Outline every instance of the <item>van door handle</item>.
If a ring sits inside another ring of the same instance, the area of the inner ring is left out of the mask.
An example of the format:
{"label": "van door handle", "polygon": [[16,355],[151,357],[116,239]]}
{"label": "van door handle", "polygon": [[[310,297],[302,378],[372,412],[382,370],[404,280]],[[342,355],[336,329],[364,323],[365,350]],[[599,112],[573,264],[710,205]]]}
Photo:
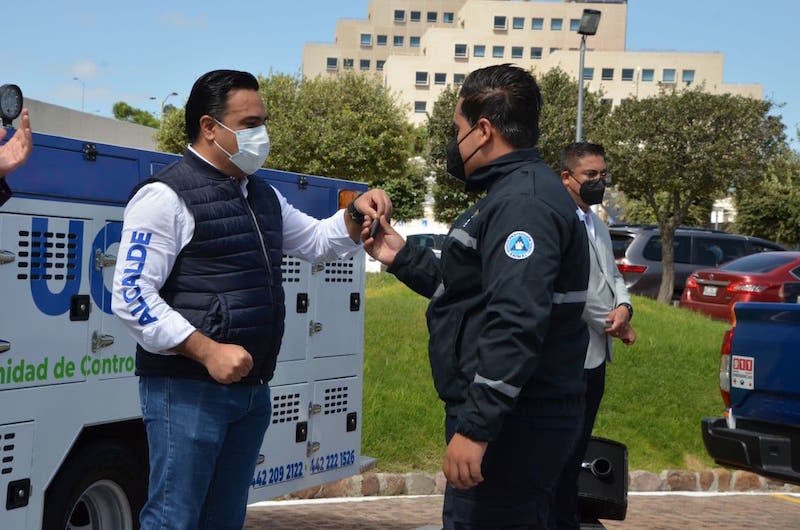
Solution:
{"label": "van door handle", "polygon": [[114,336],[101,334],[94,330],[92,337],[92,344],[91,348],[93,353],[95,353],[99,350],[103,348],[107,347],[113,344],[115,339]]}
{"label": "van door handle", "polygon": [[0,250],[0,265],[3,265],[9,263],[14,262],[16,257],[14,253],[10,252],[11,251]]}
{"label": "van door handle", "polygon": [[5,353],[5,352],[10,350],[11,346],[10,342],[4,340],[0,340],[0,353]]}

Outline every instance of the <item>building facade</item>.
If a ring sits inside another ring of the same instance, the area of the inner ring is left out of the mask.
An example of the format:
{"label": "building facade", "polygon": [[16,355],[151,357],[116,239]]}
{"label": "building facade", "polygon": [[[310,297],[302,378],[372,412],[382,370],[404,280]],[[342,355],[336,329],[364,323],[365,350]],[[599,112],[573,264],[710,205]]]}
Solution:
{"label": "building facade", "polygon": [[505,0],[370,0],[366,20],[339,20],[333,44],[307,43],[304,48],[302,72],[305,77],[329,76],[350,70],[377,76],[398,95],[399,101],[406,106],[410,123],[423,124],[446,85],[459,85],[470,71],[493,64],[509,62],[541,74],[557,66],[574,78],[578,77],[580,36],[577,32],[583,10],[588,7],[602,12],[597,34],[587,38],[583,77],[588,91],[602,91],[602,97],[615,106],[628,97],[646,97],[658,94],[663,89],[690,87],[703,84],[710,93],[728,93],[761,99],[764,89],[759,85],[723,84],[723,57],[722,53],[643,52],[626,50],[627,0],[565,0],[561,2]]}

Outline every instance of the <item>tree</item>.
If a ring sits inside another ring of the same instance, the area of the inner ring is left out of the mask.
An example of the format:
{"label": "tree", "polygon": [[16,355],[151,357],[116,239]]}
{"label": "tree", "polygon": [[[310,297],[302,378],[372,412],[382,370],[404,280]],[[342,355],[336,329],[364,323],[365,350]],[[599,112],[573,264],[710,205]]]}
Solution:
{"label": "tree", "polygon": [[662,279],[658,300],[664,303],[670,303],[674,286],[673,245],[675,229],[684,222],[691,207],[724,194],[729,187],[744,188],[757,180],[767,162],[784,142],[781,119],[768,115],[773,103],[732,95],[711,95],[699,87],[691,90],[667,92],[655,97],[625,100],[606,120],[598,136],[605,148],[616,186],[630,198],[645,202],[654,214],[660,227],[662,246]]}
{"label": "tree", "polygon": [[736,190],[734,195],[737,213],[734,225],[738,232],[777,241],[788,246],[797,247],[800,243],[800,154],[787,148],[782,150],[769,164],[765,173],[765,178],[754,187],[743,187]]}
{"label": "tree", "polygon": [[[538,145],[542,158],[555,172],[560,173],[560,158],[563,147],[575,141],[577,117],[578,83],[561,69],[557,67],[537,76],[537,82],[542,93],[543,105],[540,120],[541,135]],[[609,112],[611,106],[601,103],[602,94],[584,90],[584,95],[582,119],[583,140],[596,142],[596,132]]]}
{"label": "tree", "polygon": [[[379,80],[352,73],[332,78],[301,79],[280,73],[259,78],[259,91],[264,101],[268,117],[266,123],[271,141],[271,150],[266,164],[274,169],[366,182],[369,186],[392,189],[396,219],[406,219],[422,206],[425,192],[424,181],[408,164],[414,140],[403,109],[398,103],[396,97],[384,88]],[[183,131],[183,113],[176,111],[167,115],[157,137],[160,148],[181,153],[186,143]]]}
{"label": "tree", "polygon": [[185,119],[185,110],[181,108],[164,115],[155,136],[158,149],[165,152],[180,154],[185,150],[189,142],[184,129]]}
{"label": "tree", "polygon": [[426,127],[428,131],[427,156],[428,165],[434,177],[433,193],[434,201],[434,215],[436,220],[446,223],[452,223],[475,199],[477,195],[464,192],[464,183],[459,181],[447,173],[446,166],[446,145],[454,137],[453,117],[458,97],[458,87],[450,85],[443,91],[435,102]]}
{"label": "tree", "polygon": [[159,128],[159,120],[149,112],[144,110],[133,107],[122,101],[118,101],[113,105],[112,110],[114,117],[119,120],[155,128]]}

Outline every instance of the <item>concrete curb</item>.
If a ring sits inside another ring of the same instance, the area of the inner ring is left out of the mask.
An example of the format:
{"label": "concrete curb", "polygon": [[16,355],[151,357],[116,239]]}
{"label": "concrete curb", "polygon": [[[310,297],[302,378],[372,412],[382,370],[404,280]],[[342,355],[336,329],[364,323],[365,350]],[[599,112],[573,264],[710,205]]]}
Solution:
{"label": "concrete curb", "polygon": [[[629,472],[629,492],[676,491],[709,492],[781,492],[800,493],[800,487],[741,470],[732,471],[722,468],[701,471],[665,470],[658,474],[641,470]],[[380,473],[368,471],[335,482],[297,492],[283,498],[292,499],[302,499],[371,496],[424,495],[443,494],[446,481],[442,472],[432,473],[416,471],[401,474],[391,473]]]}

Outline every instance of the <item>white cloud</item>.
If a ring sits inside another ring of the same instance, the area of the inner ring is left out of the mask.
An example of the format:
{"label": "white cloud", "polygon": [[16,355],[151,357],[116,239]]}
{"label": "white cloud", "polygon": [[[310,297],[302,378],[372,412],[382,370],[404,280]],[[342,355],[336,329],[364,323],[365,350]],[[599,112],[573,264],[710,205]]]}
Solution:
{"label": "white cloud", "polygon": [[74,63],[70,66],[70,70],[73,76],[78,77],[82,79],[91,78],[99,74],[100,68],[94,61],[89,60],[85,60]]}
{"label": "white cloud", "polygon": [[184,13],[173,11],[169,11],[161,14],[161,19],[167,26],[182,27],[190,27],[202,28],[206,26],[206,21],[205,17],[201,15],[195,16],[190,16]]}

